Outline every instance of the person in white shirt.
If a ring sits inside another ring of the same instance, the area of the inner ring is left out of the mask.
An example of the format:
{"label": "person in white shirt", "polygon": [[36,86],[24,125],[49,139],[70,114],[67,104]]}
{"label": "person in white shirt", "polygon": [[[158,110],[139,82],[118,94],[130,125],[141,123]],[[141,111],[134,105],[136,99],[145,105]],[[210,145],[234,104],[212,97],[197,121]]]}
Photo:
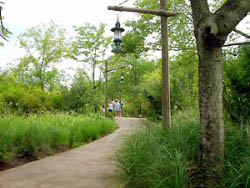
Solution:
{"label": "person in white shirt", "polygon": [[120,108],[120,104],[117,98],[114,103],[113,102],[115,112],[115,116],[118,117],[119,117],[119,113],[121,106]]}

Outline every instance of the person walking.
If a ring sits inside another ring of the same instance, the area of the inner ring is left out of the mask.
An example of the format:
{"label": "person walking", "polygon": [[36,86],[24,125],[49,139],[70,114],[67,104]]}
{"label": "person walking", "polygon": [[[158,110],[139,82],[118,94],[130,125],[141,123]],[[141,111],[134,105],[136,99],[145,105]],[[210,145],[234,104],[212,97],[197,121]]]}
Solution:
{"label": "person walking", "polygon": [[115,99],[115,102],[113,103],[115,112],[115,117],[119,117],[120,105],[119,101],[117,100],[119,99]]}
{"label": "person walking", "polygon": [[113,104],[111,100],[110,101],[108,105],[108,110],[111,114],[113,109]]}
{"label": "person walking", "polygon": [[120,107],[119,116],[122,117],[123,108],[124,104],[121,99],[120,101],[119,99]]}

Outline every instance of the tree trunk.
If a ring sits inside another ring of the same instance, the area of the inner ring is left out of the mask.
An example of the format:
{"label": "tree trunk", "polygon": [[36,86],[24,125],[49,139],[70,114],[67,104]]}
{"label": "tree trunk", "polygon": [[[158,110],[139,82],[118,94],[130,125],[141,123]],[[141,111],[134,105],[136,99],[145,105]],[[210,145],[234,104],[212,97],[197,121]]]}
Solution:
{"label": "tree trunk", "polygon": [[201,127],[200,146],[200,159],[202,170],[209,177],[216,179],[217,173],[220,173],[223,169],[223,163],[222,159],[224,156],[224,127],[223,108],[222,99],[223,95],[222,76],[222,48],[214,48],[210,49],[203,46],[198,49],[199,59],[199,96],[200,118]]}

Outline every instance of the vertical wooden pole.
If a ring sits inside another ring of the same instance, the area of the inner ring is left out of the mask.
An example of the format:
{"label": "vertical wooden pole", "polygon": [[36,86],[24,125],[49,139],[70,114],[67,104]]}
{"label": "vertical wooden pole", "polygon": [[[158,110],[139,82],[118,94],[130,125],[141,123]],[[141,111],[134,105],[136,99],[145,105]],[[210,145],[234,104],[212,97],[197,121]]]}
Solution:
{"label": "vertical wooden pole", "polygon": [[[162,44],[162,108],[163,124],[165,128],[170,128],[171,126],[171,120],[170,101],[170,79],[169,75],[168,50],[168,32],[167,17],[165,16],[161,16],[161,24]],[[167,0],[160,0],[161,8],[161,10],[167,10]]]}
{"label": "vertical wooden pole", "polygon": [[107,82],[108,81],[107,78],[108,71],[107,73],[108,69],[108,63],[106,59],[105,66],[105,117],[107,117],[108,108],[108,104],[107,91],[108,93],[107,87],[108,89],[107,84],[108,86]]}

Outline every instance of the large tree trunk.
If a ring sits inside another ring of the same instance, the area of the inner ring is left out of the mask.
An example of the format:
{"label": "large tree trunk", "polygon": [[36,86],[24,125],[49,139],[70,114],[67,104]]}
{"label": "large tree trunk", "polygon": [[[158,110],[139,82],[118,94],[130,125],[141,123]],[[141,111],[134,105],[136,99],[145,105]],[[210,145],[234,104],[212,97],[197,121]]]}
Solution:
{"label": "large tree trunk", "polygon": [[222,90],[223,86],[222,77],[222,47],[225,42],[228,35],[247,14],[250,10],[250,0],[229,0],[219,9],[214,13],[210,12],[207,0],[190,0],[192,9],[194,26],[194,30],[197,46],[199,58],[199,96],[200,118],[201,127],[200,146],[200,155],[201,167],[206,185],[207,179],[217,180],[218,174],[223,173],[224,142],[224,131],[223,108],[223,99]]}
{"label": "large tree trunk", "polygon": [[200,146],[200,159],[202,170],[208,176],[214,178],[218,172],[219,174],[223,168],[223,163],[222,159],[224,155],[224,126],[222,96],[223,98],[222,85],[222,48],[207,48],[199,44],[198,52],[199,58],[199,96],[200,118],[201,127]]}

